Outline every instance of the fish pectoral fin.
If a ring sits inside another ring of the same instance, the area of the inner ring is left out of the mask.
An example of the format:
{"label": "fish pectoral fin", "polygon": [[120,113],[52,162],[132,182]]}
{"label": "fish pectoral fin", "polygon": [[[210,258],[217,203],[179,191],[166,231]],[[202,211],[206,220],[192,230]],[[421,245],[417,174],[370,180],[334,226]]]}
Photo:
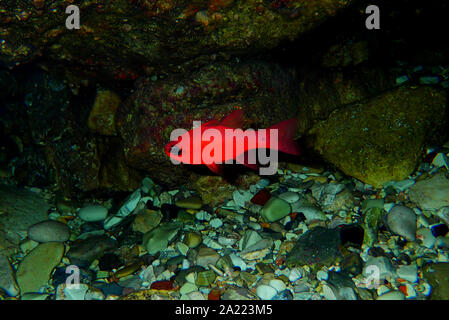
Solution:
{"label": "fish pectoral fin", "polygon": [[222,175],[223,173],[223,165],[219,164],[211,163],[213,164],[206,164],[206,165],[210,170],[219,175]]}
{"label": "fish pectoral fin", "polygon": [[231,128],[236,129],[241,129],[243,125],[243,111],[239,109],[237,109],[227,116],[222,120],[221,119],[220,125]]}

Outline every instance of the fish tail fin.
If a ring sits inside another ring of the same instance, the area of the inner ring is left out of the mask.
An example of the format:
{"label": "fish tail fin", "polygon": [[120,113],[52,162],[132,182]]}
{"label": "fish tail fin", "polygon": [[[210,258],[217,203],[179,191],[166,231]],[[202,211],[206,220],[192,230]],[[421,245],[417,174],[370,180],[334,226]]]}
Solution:
{"label": "fish tail fin", "polygon": [[269,130],[275,129],[278,130],[278,150],[285,153],[295,155],[300,155],[300,147],[294,139],[297,128],[297,118],[293,118],[281,122],[274,125],[269,128]]}

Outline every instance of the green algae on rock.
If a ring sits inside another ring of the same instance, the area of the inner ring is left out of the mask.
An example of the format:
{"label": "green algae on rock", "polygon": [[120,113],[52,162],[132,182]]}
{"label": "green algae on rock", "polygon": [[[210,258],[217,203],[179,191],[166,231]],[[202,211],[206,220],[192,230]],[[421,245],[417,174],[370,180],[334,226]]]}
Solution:
{"label": "green algae on rock", "polygon": [[378,187],[387,182],[393,180],[399,181],[407,178],[415,169],[422,155],[427,144],[437,143],[446,136],[447,124],[445,120],[447,99],[445,92],[429,87],[400,87],[377,96],[364,102],[333,112],[328,119],[317,124],[308,132],[310,145],[328,161],[336,166],[346,174],[354,177],[368,184]]}

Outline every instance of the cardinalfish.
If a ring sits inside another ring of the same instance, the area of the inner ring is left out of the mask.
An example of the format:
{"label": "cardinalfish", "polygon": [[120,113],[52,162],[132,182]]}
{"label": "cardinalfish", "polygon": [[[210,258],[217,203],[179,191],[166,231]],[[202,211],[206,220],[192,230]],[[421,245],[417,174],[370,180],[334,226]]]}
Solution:
{"label": "cardinalfish", "polygon": [[242,130],[243,120],[243,110],[237,109],[229,115],[220,120],[212,120],[203,124],[199,121],[193,121],[193,129],[189,131],[182,129],[177,129],[172,132],[169,143],[165,147],[165,151],[175,165],[181,163],[195,165],[204,165],[217,174],[223,175],[223,164],[229,164],[238,163],[259,171],[260,175],[272,175],[277,172],[278,156],[278,151],[294,155],[300,155],[300,149],[294,140],[294,136],[297,125],[297,119],[285,120],[266,129],[255,130],[251,129]]}

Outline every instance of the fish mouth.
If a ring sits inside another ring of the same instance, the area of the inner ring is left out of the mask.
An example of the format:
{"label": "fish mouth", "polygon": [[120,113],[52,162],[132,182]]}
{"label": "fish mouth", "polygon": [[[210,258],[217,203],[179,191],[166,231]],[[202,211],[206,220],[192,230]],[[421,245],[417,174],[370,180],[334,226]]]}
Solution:
{"label": "fish mouth", "polygon": [[178,142],[179,141],[170,141],[165,147],[165,153],[170,157],[174,157],[178,156],[178,157],[182,155],[182,149],[181,149],[177,146]]}

